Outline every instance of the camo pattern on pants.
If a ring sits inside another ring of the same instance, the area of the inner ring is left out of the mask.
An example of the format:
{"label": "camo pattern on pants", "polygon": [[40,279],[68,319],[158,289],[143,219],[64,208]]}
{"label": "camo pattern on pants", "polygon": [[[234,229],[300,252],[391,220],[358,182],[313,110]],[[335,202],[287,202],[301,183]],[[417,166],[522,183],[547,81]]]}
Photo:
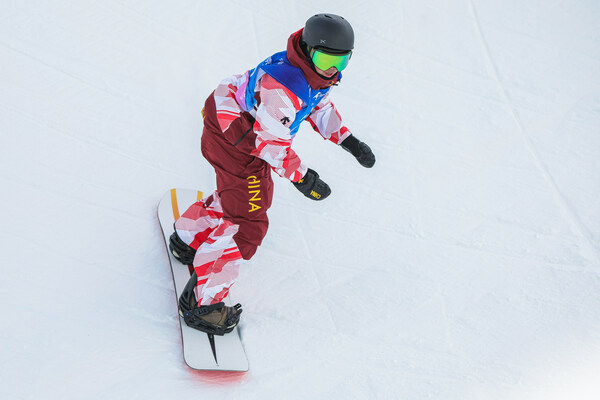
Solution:
{"label": "camo pattern on pants", "polygon": [[240,265],[243,260],[233,237],[238,231],[238,225],[223,219],[220,196],[216,192],[207,198],[195,203],[183,213],[181,217],[175,222],[175,227],[180,238],[192,248],[197,249],[193,264],[194,269],[198,278],[195,293],[199,305],[209,305],[223,301],[228,294],[231,287],[235,282],[239,274]]}

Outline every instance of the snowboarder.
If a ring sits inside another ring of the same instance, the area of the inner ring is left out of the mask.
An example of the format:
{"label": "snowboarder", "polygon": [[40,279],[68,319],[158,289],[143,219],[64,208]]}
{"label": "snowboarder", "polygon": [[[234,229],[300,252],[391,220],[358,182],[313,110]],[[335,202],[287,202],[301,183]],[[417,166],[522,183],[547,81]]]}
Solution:
{"label": "snowboarder", "polygon": [[322,201],[330,195],[330,188],[315,171],[305,166],[291,147],[301,121],[308,120],[315,131],[352,154],[362,166],[369,168],[375,164],[375,156],[369,147],[358,139],[343,125],[340,115],[329,98],[329,90],[340,81],[343,69],[348,65],[354,46],[354,34],[351,25],[342,17],[332,14],[318,14],[308,19],[304,27],[289,37],[286,51],[275,54],[243,74],[225,78],[208,98],[202,111],[204,123],[201,145],[202,154],[216,170],[217,190],[208,197],[192,205],[175,223],[175,231],[170,238],[170,250],[181,263],[194,265],[194,272],[179,300],[179,310],[187,325],[205,332],[221,335],[230,332],[239,322],[241,305],[225,306],[223,302],[238,275],[240,264],[254,255],[268,228],[267,211],[271,205],[273,184],[271,170],[292,182],[299,191],[312,200]]}

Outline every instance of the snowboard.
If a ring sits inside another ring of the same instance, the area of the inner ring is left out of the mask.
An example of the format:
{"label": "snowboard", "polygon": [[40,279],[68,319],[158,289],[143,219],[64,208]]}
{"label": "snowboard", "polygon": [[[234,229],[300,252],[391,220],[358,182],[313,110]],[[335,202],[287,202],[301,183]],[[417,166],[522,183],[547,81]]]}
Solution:
{"label": "snowboard", "polygon": [[[182,317],[177,313],[180,325],[184,361],[190,368],[198,370],[249,371],[248,361],[241,340],[237,325],[233,331],[222,336],[205,333],[187,326]],[[171,189],[161,199],[158,208],[158,217],[166,247],[172,273],[177,302],[193,271],[193,267],[184,265],[174,258],[168,247],[169,237],[174,231],[174,221],[178,219],[181,213],[194,203],[202,199],[203,195],[201,191],[188,189]],[[225,300],[226,305],[232,306],[229,295]]]}

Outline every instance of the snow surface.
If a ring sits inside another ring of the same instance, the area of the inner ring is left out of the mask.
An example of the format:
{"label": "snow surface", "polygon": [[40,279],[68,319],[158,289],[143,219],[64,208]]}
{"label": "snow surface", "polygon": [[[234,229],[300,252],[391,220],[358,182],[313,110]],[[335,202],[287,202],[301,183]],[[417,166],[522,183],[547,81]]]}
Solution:
{"label": "snow surface", "polygon": [[[491,0],[278,2],[270,1],[1,1],[0,6],[0,203],[2,256],[0,397],[4,399],[370,399],[600,399],[600,5],[598,1]],[[157,202],[171,186],[214,190],[214,174],[199,152],[202,102],[222,78],[255,66],[262,59],[285,48],[287,37],[317,11],[343,14],[356,28],[356,52],[333,98],[350,129],[373,148],[378,162],[372,170],[361,168],[352,157],[303,126],[295,144],[298,154],[332,186],[332,196],[319,204],[303,197],[292,185],[277,177],[270,231],[256,256],[246,265],[232,295],[245,306],[241,334],[250,363],[249,373],[201,373],[187,369],[182,360],[173,286],[156,215]]]}

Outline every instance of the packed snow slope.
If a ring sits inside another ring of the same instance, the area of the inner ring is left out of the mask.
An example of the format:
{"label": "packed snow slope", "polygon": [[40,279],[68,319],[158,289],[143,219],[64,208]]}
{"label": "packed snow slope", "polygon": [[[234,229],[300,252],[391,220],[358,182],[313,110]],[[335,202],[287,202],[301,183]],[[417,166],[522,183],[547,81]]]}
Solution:
{"label": "packed snow slope", "polygon": [[[543,1],[539,0],[321,1],[5,1],[0,1],[0,128],[1,304],[0,397],[4,399],[457,399],[600,399],[600,38],[600,2],[592,0]],[[203,101],[223,77],[242,72],[285,47],[288,36],[318,11],[343,15],[355,26],[356,53],[332,97],[351,130],[374,149],[378,161],[373,169],[364,169],[347,153],[303,126],[294,145],[300,157],[332,187],[332,195],[322,203],[307,200],[289,183],[277,176],[270,231],[256,256],[245,267],[231,296],[243,304],[242,338],[251,367],[246,374],[197,373],[183,364],[172,281],[156,214],[157,201],[172,186],[214,190],[214,174],[200,153]]]}

